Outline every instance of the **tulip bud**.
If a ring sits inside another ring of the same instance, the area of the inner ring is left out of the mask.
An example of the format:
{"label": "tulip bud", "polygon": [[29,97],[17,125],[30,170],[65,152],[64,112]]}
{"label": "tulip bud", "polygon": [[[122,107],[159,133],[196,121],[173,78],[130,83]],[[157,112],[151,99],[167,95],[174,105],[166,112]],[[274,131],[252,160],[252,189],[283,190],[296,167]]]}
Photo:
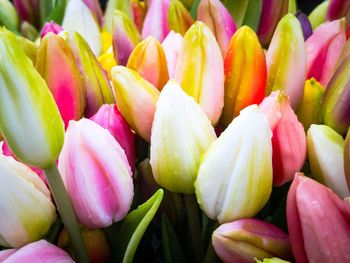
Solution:
{"label": "tulip bud", "polygon": [[106,8],[104,20],[104,29],[108,32],[112,34],[113,24],[114,14],[116,10],[123,12],[132,22],[133,18],[133,14],[130,0],[109,0]]}
{"label": "tulip bud", "polygon": [[108,79],[111,80],[111,70],[115,65],[116,67],[117,63],[114,57],[114,54],[113,49],[111,46],[108,50],[97,58],[103,69],[104,69],[106,73],[107,71]]}
{"label": "tulip bud", "polygon": [[145,80],[135,71],[125,67],[117,66],[112,69],[112,74],[113,86],[115,91],[118,108],[132,129],[146,141],[150,141],[151,131],[157,101],[160,93],[152,84]]}
{"label": "tulip bud", "polygon": [[[300,12],[299,11],[296,15],[296,16],[300,23],[303,33],[304,39],[305,41],[312,35],[313,31],[312,32],[312,27],[308,18],[304,13]],[[292,2],[291,0],[290,2]]]}
{"label": "tulip bud", "polygon": [[184,93],[179,84],[171,79],[166,85],[161,93],[158,101],[153,124],[151,138],[150,161],[155,180],[162,187],[172,192],[189,194],[194,193],[194,182],[196,178],[201,156],[209,147],[216,138],[214,130],[205,114],[196,102],[190,97]]}
{"label": "tulip bud", "polygon": [[332,21],[323,24],[316,29],[311,37],[307,40],[305,44],[307,53],[307,79],[313,77],[319,81],[324,87],[327,87],[328,83],[334,72],[337,61],[341,53],[346,40],[345,31],[345,23],[344,18],[340,20]]}
{"label": "tulip bud", "polygon": [[254,258],[262,260],[267,257],[271,257],[275,256],[285,258],[290,256],[290,246],[287,234],[280,229],[273,225],[257,219],[242,219],[229,223],[223,224],[213,232],[212,241],[215,250],[218,255],[224,262],[243,263],[255,262]]}
{"label": "tulip bud", "polygon": [[50,22],[45,23],[41,31],[40,36],[42,38],[44,38],[48,33],[52,33],[57,35],[58,34],[63,31],[63,28],[59,25],[52,21]]}
{"label": "tulip bud", "polygon": [[20,247],[24,245],[37,240],[44,236],[49,230],[51,224],[55,221],[56,217],[55,207],[52,203],[49,190],[36,174],[28,167],[21,163],[16,161],[11,157],[0,155],[0,178],[1,186],[0,191],[1,197],[0,204],[2,216],[2,220],[0,226],[0,246]]}
{"label": "tulip bud", "polygon": [[40,20],[40,13],[39,15],[40,10],[39,6],[41,1],[37,0],[13,0],[13,4],[19,16],[21,21],[26,21],[33,25],[34,25],[39,28]]}
{"label": "tulip bud", "polygon": [[350,134],[349,129],[345,140],[345,142],[343,155],[344,161],[344,167],[345,177],[348,187],[349,191],[350,189]]}
{"label": "tulip bud", "polygon": [[324,123],[328,126],[332,128],[336,131],[341,134],[345,134],[347,131],[350,124],[349,106],[350,104],[350,91],[349,93],[350,85],[350,55],[344,58],[340,58],[342,61],[336,69],[336,70],[328,85],[324,95],[321,115]]}
{"label": "tulip bud", "polygon": [[348,262],[350,255],[349,247],[350,239],[350,205],[346,202],[342,200],[328,188],[307,177],[302,176],[302,174],[296,174],[293,182],[289,190],[287,200],[287,219],[290,242],[295,261],[299,263],[316,262],[328,263],[339,262]]}
{"label": "tulip bud", "polygon": [[321,104],[324,92],[324,87],[318,82],[313,78],[309,79],[311,80],[306,80],[304,88],[304,94],[302,102],[297,112],[298,119],[303,125],[306,132],[312,124],[321,124]]}
{"label": "tulip bud", "polygon": [[124,150],[129,162],[130,167],[134,168],[135,162],[135,137],[133,133],[125,120],[119,111],[116,105],[106,105],[106,104],[101,107],[97,113],[90,118],[90,119],[109,131],[111,134],[117,141]]}
{"label": "tulip bud", "polygon": [[290,261],[286,261],[279,258],[273,257],[275,258],[266,258],[262,261],[258,260],[256,260],[256,263],[291,263]]}
{"label": "tulip bud", "polygon": [[224,106],[221,118],[221,122],[224,126],[228,126],[234,117],[236,117],[243,108],[252,104],[257,104],[261,102],[265,96],[266,80],[266,67],[265,56],[258,39],[253,30],[246,26],[243,26],[235,33],[230,42],[224,62],[225,74],[225,89]]}
{"label": "tulip bud", "polygon": [[177,81],[187,94],[193,97],[197,103],[199,103],[213,125],[217,123],[220,117],[222,111],[224,98],[224,72],[222,55],[219,47],[213,35],[208,27],[204,23],[197,21],[188,31],[184,37],[184,41],[180,51],[176,66],[174,78]]}
{"label": "tulip bud", "polygon": [[282,92],[274,92],[268,97],[266,97],[260,105],[260,107],[269,122],[273,134],[272,139],[272,148],[273,156],[272,154],[273,166],[273,183],[275,186],[279,186],[287,182],[292,181],[296,172],[300,171],[306,158],[306,138],[303,125],[299,122],[293,110],[290,105],[288,97]]}
{"label": "tulip bud", "polygon": [[185,35],[185,34],[190,27],[194,22],[194,21],[189,12],[179,0],[171,0],[169,7],[168,16],[169,29],[181,34],[181,35]]}
{"label": "tulip bud", "polygon": [[[289,0],[262,0],[262,10],[260,18],[260,22],[258,27],[257,34],[263,47],[268,46],[275,31],[282,17],[283,17],[287,14],[288,10]],[[289,45],[289,40],[285,40]]]}
{"label": "tulip bud", "polygon": [[329,187],[341,197],[345,197],[350,195],[346,182],[344,171],[344,162],[343,158],[344,140],[341,135],[340,135],[330,128],[324,125],[311,125],[311,126],[307,133],[308,156],[312,174],[315,179]]}
{"label": "tulip bud", "polygon": [[148,8],[143,25],[142,32],[142,37],[145,38],[148,36],[153,36],[162,42],[169,32],[168,21],[168,13],[170,2],[170,0],[152,0]]}
{"label": "tulip bud", "polygon": [[138,44],[134,49],[130,55],[127,65],[127,67],[132,69],[136,71],[145,79],[154,85],[158,90],[162,90],[163,87],[169,79],[167,67],[167,63],[165,55],[162,47],[160,42],[154,37],[150,36]]}
{"label": "tulip bud", "polygon": [[225,56],[230,40],[237,28],[235,23],[230,14],[223,4],[218,0],[204,0],[199,3],[198,9],[198,14],[197,19],[204,22],[211,30],[214,34],[220,48],[223,56]]}
{"label": "tulip bud", "polygon": [[71,121],[66,131],[65,140],[59,159],[58,166],[78,219],[83,225],[92,228],[100,228],[109,226],[114,222],[122,220],[125,216],[130,208],[133,197],[133,185],[130,167],[124,151],[108,131],[92,121],[84,118],[77,122]]}
{"label": "tulip bud", "polygon": [[35,69],[30,60],[25,54],[18,44],[16,37],[3,31],[0,34],[0,57],[4,63],[0,63],[0,130],[7,143],[18,159],[28,164],[41,168],[47,168],[54,165],[63,144],[64,130],[63,123],[53,97],[45,82],[40,75]]}
{"label": "tulip bud", "polygon": [[113,18],[113,47],[116,61],[121,65],[126,66],[127,62],[132,51],[135,47],[140,41],[141,37],[135,25],[129,17],[120,11],[115,11]]}
{"label": "tulip bud", "polygon": [[140,0],[131,0],[131,5],[133,13],[134,21],[137,28],[139,32],[141,32],[147,10],[146,4],[144,1]]}
{"label": "tulip bud", "polygon": [[216,219],[221,223],[227,222],[242,218],[254,216],[265,204],[269,198],[272,187],[272,158],[271,133],[267,123],[263,114],[256,105],[251,105],[242,110],[239,116],[235,118],[222,134],[211,146],[202,159],[195,185],[197,199],[200,206],[210,219]]}
{"label": "tulip bud", "polygon": [[30,41],[34,41],[39,37],[39,33],[38,31],[34,26],[29,23],[25,21],[21,24],[21,26],[20,31],[22,36],[27,39],[32,40]]}
{"label": "tulip bud", "polygon": [[16,10],[13,5],[9,0],[0,0],[0,25],[2,25],[9,29],[9,30],[14,31],[18,30],[19,26],[19,19]]}
{"label": "tulip bud", "polygon": [[180,34],[176,33],[172,30],[163,41],[162,44],[163,50],[166,58],[168,71],[169,74],[169,78],[173,78],[174,76],[177,61],[181,47],[183,42],[183,38]]}
{"label": "tulip bud", "polygon": [[281,89],[289,96],[292,108],[297,109],[302,100],[306,69],[306,58],[304,40],[300,24],[296,17],[294,15],[288,14],[282,18],[278,24],[270,45],[266,55],[267,69],[268,73],[267,84],[267,95],[272,91]]}
{"label": "tulip bud", "polygon": [[82,79],[78,68],[74,60],[74,54],[66,42],[60,37],[52,33],[47,34],[42,40],[38,52],[36,64],[36,68],[41,75],[45,80],[55,99],[66,128],[69,121],[73,119],[76,120],[80,119],[83,115],[86,103],[85,100],[85,93]]}
{"label": "tulip bud", "polygon": [[89,9],[82,0],[69,0],[65,10],[65,14],[63,19],[62,26],[66,31],[75,31],[82,35],[89,45],[91,49],[96,56],[100,54],[101,50],[101,44],[100,31],[99,26],[93,15]]}
{"label": "tulip bud", "polygon": [[69,32],[68,34],[67,41],[72,50],[74,54],[75,60],[79,68],[81,75],[83,79],[86,97],[86,103],[85,116],[90,117],[97,112],[100,107],[104,104],[111,104],[115,102],[113,91],[107,76],[86,42],[78,33],[74,32]]}
{"label": "tulip bud", "polygon": [[31,262],[49,263],[51,262],[70,263],[74,263],[73,259],[71,259],[69,255],[64,251],[50,243],[45,240],[39,240],[39,241],[29,244],[19,249],[9,249],[0,251],[0,258],[1,262],[8,263]]}
{"label": "tulip bud", "polygon": [[94,16],[99,25],[102,25],[103,17],[102,8],[101,10],[100,2],[97,0],[83,0],[86,6],[87,6]]}
{"label": "tulip bud", "polygon": [[313,11],[309,14],[308,18],[311,24],[313,30],[314,29],[315,29],[320,25],[326,21],[326,14],[328,9],[329,3],[329,1],[325,1],[323,2],[313,9]]}
{"label": "tulip bud", "polygon": [[346,0],[330,0],[329,3],[329,5],[327,11],[326,18],[330,21],[344,17],[345,17],[347,22],[347,26],[349,26],[350,24],[350,1]]}

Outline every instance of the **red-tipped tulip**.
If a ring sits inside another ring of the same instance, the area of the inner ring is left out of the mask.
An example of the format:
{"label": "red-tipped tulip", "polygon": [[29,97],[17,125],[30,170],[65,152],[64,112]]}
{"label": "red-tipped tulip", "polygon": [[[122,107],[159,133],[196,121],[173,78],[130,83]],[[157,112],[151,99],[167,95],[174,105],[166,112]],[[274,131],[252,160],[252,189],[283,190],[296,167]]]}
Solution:
{"label": "red-tipped tulip", "polygon": [[290,241],[295,259],[297,263],[320,262],[325,263],[344,262],[348,262],[350,258],[350,252],[349,248],[350,240],[350,204],[342,200],[333,192],[328,188],[318,183],[317,182],[298,173],[296,174],[293,182],[289,190],[287,200],[287,219]]}
{"label": "red-tipped tulip", "polygon": [[133,186],[131,169],[124,151],[118,143],[108,131],[92,121],[84,118],[77,122],[73,121],[70,122],[65,135],[65,141],[59,159],[59,168],[68,193],[72,201],[78,220],[84,225],[90,228],[100,228],[109,226],[114,222],[122,220],[125,216],[130,208],[133,197]]}
{"label": "red-tipped tulip", "polygon": [[292,181],[295,173],[299,171],[302,167],[306,158],[306,137],[303,125],[298,120],[296,115],[290,105],[288,97],[282,92],[274,92],[268,97],[266,97],[260,105],[261,110],[263,111],[269,122],[273,134],[272,138],[273,158],[273,183],[275,186],[279,186],[287,182]]}

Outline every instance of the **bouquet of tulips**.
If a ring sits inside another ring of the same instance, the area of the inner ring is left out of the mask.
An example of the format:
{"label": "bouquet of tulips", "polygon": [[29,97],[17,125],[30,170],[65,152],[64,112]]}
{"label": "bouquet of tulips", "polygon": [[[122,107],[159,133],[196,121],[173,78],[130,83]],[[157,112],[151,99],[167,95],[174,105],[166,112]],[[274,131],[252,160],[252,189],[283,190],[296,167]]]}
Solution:
{"label": "bouquet of tulips", "polygon": [[298,11],[295,0],[110,0],[103,11],[98,0],[0,0],[0,262],[8,263],[91,262],[200,262],[267,263],[297,262],[350,263],[350,41],[350,0],[327,0],[316,7],[308,16]]}

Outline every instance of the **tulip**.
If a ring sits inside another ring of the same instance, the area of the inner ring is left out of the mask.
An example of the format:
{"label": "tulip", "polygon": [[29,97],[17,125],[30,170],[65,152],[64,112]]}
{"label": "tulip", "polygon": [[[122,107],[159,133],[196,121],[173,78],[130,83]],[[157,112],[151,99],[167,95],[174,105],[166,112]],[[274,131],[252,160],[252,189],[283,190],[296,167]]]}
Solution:
{"label": "tulip", "polygon": [[183,42],[183,37],[178,33],[173,32],[175,31],[171,31],[163,41],[162,44],[163,50],[166,58],[168,71],[169,75],[169,79],[174,77],[175,69],[180,50]]}
{"label": "tulip", "polygon": [[329,1],[324,1],[315,8],[314,9],[309,15],[308,18],[311,24],[313,30],[326,21],[326,14],[328,9],[329,3]]}
{"label": "tulip", "polygon": [[280,89],[284,91],[290,98],[291,105],[293,109],[297,109],[302,100],[306,69],[306,58],[304,40],[300,24],[296,17],[294,15],[288,14],[281,19],[277,26],[266,55],[267,69],[268,74],[267,83],[267,93]]}
{"label": "tulip", "polygon": [[242,219],[229,223],[223,224],[214,231],[212,237],[212,242],[215,250],[218,255],[224,262],[239,263],[252,263],[256,262],[255,259],[262,259],[275,256],[285,258],[290,256],[290,246],[287,234],[280,229],[273,225],[257,219]]}
{"label": "tulip", "polygon": [[134,21],[137,28],[139,32],[141,32],[147,9],[146,7],[146,3],[144,1],[140,0],[131,0],[131,5],[133,12]]}
{"label": "tulip", "polygon": [[59,159],[58,166],[68,193],[72,201],[77,217],[81,224],[90,228],[100,228],[109,226],[114,222],[122,220],[125,216],[130,208],[133,197],[133,185],[130,167],[125,152],[109,132],[94,122],[87,119],[81,119],[79,122],[71,121],[67,129],[65,136],[65,141]]}
{"label": "tulip", "polygon": [[253,30],[246,26],[243,26],[236,32],[230,42],[224,62],[225,76],[225,89],[224,106],[221,118],[221,122],[224,126],[228,126],[234,117],[236,117],[243,108],[252,104],[257,104],[261,102],[265,96],[266,80],[266,67],[265,56],[258,39]]}
{"label": "tulip", "polygon": [[19,19],[16,10],[13,5],[9,0],[0,0],[0,25],[2,25],[12,31],[18,30],[19,26]]}
{"label": "tulip", "polygon": [[209,147],[216,138],[214,130],[205,114],[197,103],[182,90],[179,84],[171,79],[166,85],[161,93],[158,101],[153,123],[151,138],[150,161],[155,180],[162,187],[172,192],[189,194],[194,193],[194,182],[196,178],[201,156]]}
{"label": "tulip", "polygon": [[133,19],[133,14],[130,0],[109,0],[107,4],[107,5],[104,18],[104,29],[108,32],[112,34],[113,26],[113,20],[115,15],[114,14],[116,10],[123,12],[132,21]]}
{"label": "tulip", "polygon": [[309,79],[311,80],[306,80],[304,88],[304,94],[302,102],[297,112],[298,119],[303,125],[306,132],[312,124],[321,124],[321,105],[324,92],[324,87],[318,82],[313,78]]}
{"label": "tulip", "polygon": [[211,30],[215,36],[221,50],[223,57],[225,56],[230,40],[237,28],[235,23],[230,14],[223,4],[218,0],[205,0],[200,2],[198,9],[198,14],[197,19],[204,22]]}
{"label": "tulip", "polygon": [[299,122],[296,115],[290,105],[288,97],[282,92],[273,92],[270,96],[265,98],[259,107],[260,107],[269,122],[270,128],[273,134],[272,139],[272,145],[273,153],[272,157],[273,163],[273,184],[276,186],[280,186],[287,182],[292,181],[295,173],[299,171],[302,167],[306,158],[306,138],[303,125]]}
{"label": "tulip", "polygon": [[39,240],[39,241],[29,244],[19,249],[14,249],[2,250],[0,253],[0,258],[1,262],[6,263],[32,262],[43,263],[59,262],[62,263],[74,263],[73,259],[71,259],[69,255],[64,251],[50,243],[45,240]]}
{"label": "tulip", "polygon": [[336,262],[348,262],[350,255],[349,247],[350,239],[350,227],[349,223],[350,219],[350,204],[342,200],[328,188],[309,178],[305,177],[301,174],[296,174],[293,182],[289,190],[287,200],[287,220],[289,233],[289,237],[292,249],[296,262],[300,263],[315,262],[331,263]]}
{"label": "tulip", "polygon": [[312,32],[312,27],[308,18],[304,13],[300,12],[299,11],[296,15],[300,23],[303,33],[304,39],[305,41],[312,35],[313,31]]}
{"label": "tulip", "polygon": [[99,26],[93,15],[89,9],[82,0],[69,0],[65,10],[64,19],[63,17],[62,27],[67,31],[75,31],[82,35],[89,45],[91,49],[96,56],[100,54],[101,50],[101,46],[100,31]]}
{"label": "tulip", "polygon": [[63,144],[64,128],[63,123],[53,97],[44,80],[35,69],[30,59],[26,57],[25,52],[21,49],[15,36],[4,31],[0,32],[0,56],[5,63],[0,63],[0,130],[7,143],[17,158],[25,163],[41,168],[47,168],[54,165]]}
{"label": "tulip", "polygon": [[87,43],[78,33],[74,32],[69,32],[67,37],[67,41],[72,50],[74,54],[75,60],[79,68],[81,75],[83,79],[86,97],[86,103],[85,116],[90,117],[97,112],[100,107],[104,104],[111,104],[115,102],[113,91],[107,76],[104,71],[102,67],[99,63],[89,47]]}
{"label": "tulip", "polygon": [[335,68],[338,58],[339,58],[346,40],[345,31],[345,23],[344,19],[324,23],[316,29],[311,37],[307,40],[305,44],[307,53],[307,78],[313,77],[319,81],[324,87],[327,87],[328,83],[331,78]]}
{"label": "tulip", "polygon": [[41,238],[48,232],[51,225],[56,219],[55,207],[51,201],[50,192],[43,182],[39,178],[29,167],[15,160],[11,157],[0,155],[0,176],[1,186],[0,191],[1,197],[0,206],[2,214],[2,220],[0,226],[0,246],[20,247]]}
{"label": "tulip", "polygon": [[183,35],[185,34],[190,27],[194,22],[194,21],[189,12],[179,0],[171,0],[170,3],[168,12],[168,16],[169,30],[172,30]]}
{"label": "tulip", "polygon": [[115,91],[118,108],[125,119],[131,128],[146,141],[150,141],[151,131],[157,101],[160,93],[152,84],[145,80],[135,71],[125,67],[117,66],[112,69],[112,76],[113,86]]}
{"label": "tulip", "polygon": [[251,105],[242,110],[239,116],[235,118],[222,134],[211,146],[205,154],[200,165],[196,182],[195,183],[196,194],[199,205],[209,218],[216,219],[221,223],[229,222],[237,219],[254,216],[265,204],[269,198],[272,187],[272,157],[271,132],[263,114],[256,105]]}
{"label": "tulip", "polygon": [[100,2],[97,0],[83,0],[85,4],[89,9],[92,13],[97,21],[99,25],[102,25],[103,17],[102,8],[101,10]]}
{"label": "tulip", "polygon": [[106,104],[101,107],[97,113],[90,118],[90,119],[98,124],[102,127],[108,130],[124,150],[130,165],[133,168],[135,164],[135,137],[133,133],[125,120],[119,111],[116,105],[106,105]]}
{"label": "tulip", "polygon": [[[262,9],[260,18],[260,22],[258,27],[257,34],[263,47],[268,46],[275,31],[282,17],[283,17],[287,14],[288,10],[289,0],[262,0]],[[287,44],[290,41],[285,40]]]}
{"label": "tulip", "polygon": [[345,177],[348,187],[349,191],[350,189],[350,134],[349,129],[345,140],[343,156],[344,163],[344,167]]}
{"label": "tulip", "polygon": [[52,33],[57,35],[58,34],[63,31],[63,28],[59,25],[52,21],[50,22],[45,23],[41,31],[40,36],[42,38],[44,38],[48,33]]}
{"label": "tulip", "polygon": [[148,8],[143,25],[142,32],[142,37],[145,38],[149,36],[153,36],[162,42],[169,32],[168,21],[168,13],[170,2],[170,0],[152,0]]}
{"label": "tulip", "polygon": [[115,61],[113,49],[111,46],[106,52],[102,54],[97,58],[103,69],[107,72],[108,78],[110,81],[111,77],[111,69],[118,64],[117,63],[116,61]]}
{"label": "tulip", "polygon": [[32,25],[25,21],[21,24],[20,31],[21,35],[25,38],[30,39],[28,40],[34,41],[39,37],[39,33],[37,29]]}
{"label": "tulip", "polygon": [[108,32],[103,30],[100,35],[101,39],[102,47],[101,52],[102,54],[106,52],[111,48],[113,43],[112,42],[113,38],[112,40],[112,35]]}
{"label": "tulip", "polygon": [[39,14],[40,10],[39,6],[41,1],[37,0],[13,0],[13,4],[19,16],[21,21],[26,21],[35,26],[38,27],[40,23],[40,16]]}
{"label": "tulip", "polygon": [[286,261],[279,258],[273,257],[275,258],[266,258],[262,261],[258,260],[256,260],[256,263],[291,263],[290,261]]}
{"label": "tulip", "polygon": [[140,41],[141,37],[135,25],[129,17],[120,11],[115,11],[113,18],[113,47],[116,61],[121,65],[125,66],[128,60],[131,53],[135,47]]}
{"label": "tulip", "polygon": [[38,52],[36,64],[36,68],[41,75],[45,80],[55,99],[66,128],[69,121],[73,119],[76,120],[80,119],[83,115],[86,103],[84,86],[78,67],[74,60],[74,54],[66,42],[60,37],[52,33],[50,33],[42,39]]}
{"label": "tulip", "polygon": [[209,118],[212,124],[215,125],[218,121],[222,112],[224,97],[224,72],[222,54],[213,34],[212,34],[210,30],[204,23],[197,21],[188,31],[184,37],[184,41],[179,54],[175,71],[174,78],[180,85],[188,95],[192,96],[200,105]]}
{"label": "tulip", "polygon": [[346,0],[330,0],[329,3],[329,5],[327,11],[326,18],[330,21],[344,17],[345,17],[347,22],[347,26],[349,26],[350,24],[350,1]]}
{"label": "tulip", "polygon": [[340,135],[330,128],[324,125],[311,125],[311,126],[307,133],[308,157],[313,177],[318,181],[324,184],[330,188],[341,197],[346,197],[350,195],[346,182],[344,171],[344,162],[343,158],[344,140],[341,135]]}
{"label": "tulip", "polygon": [[127,67],[136,71],[146,80],[153,84],[158,90],[161,90],[168,80],[169,76],[167,68],[167,63],[165,55],[162,47],[160,42],[156,38],[149,36],[144,40],[137,45],[134,49],[130,55],[127,65]]}
{"label": "tulip", "polygon": [[350,79],[350,62],[349,55],[342,58],[343,52],[340,57],[341,62],[336,68],[335,72],[328,85],[324,95],[321,115],[324,123],[342,135],[346,133],[350,124],[350,117],[349,113],[350,97],[349,87]]}

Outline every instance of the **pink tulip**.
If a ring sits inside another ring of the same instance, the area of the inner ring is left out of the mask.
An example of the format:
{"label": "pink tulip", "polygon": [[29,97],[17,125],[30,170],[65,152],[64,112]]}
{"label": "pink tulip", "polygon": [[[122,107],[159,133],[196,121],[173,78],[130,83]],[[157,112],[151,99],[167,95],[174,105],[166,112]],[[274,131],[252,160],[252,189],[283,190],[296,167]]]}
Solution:
{"label": "pink tulip", "polygon": [[129,162],[130,166],[133,169],[135,165],[135,135],[131,130],[129,126],[119,111],[116,105],[110,105],[104,104],[95,115],[90,118],[90,119],[109,131],[111,134],[117,141],[124,150]]}
{"label": "pink tulip", "polygon": [[306,47],[307,57],[307,79],[313,77],[321,83],[325,87],[327,87],[328,83],[332,76],[334,72],[336,64],[344,46],[346,41],[345,28],[345,23],[344,19],[341,19],[330,22],[327,22],[318,27],[305,43]]}
{"label": "pink tulip", "polygon": [[272,138],[273,156],[273,183],[275,186],[279,186],[285,183],[293,180],[294,174],[302,169],[306,156],[306,137],[303,126],[298,120],[296,115],[290,105],[288,97],[284,93],[274,92],[268,97],[266,97],[260,105],[260,107],[269,121],[270,128],[273,134]]}
{"label": "pink tulip", "polygon": [[169,75],[169,79],[174,77],[175,69],[180,50],[183,42],[183,37],[178,33],[173,32],[175,31],[170,31],[170,32],[164,40],[163,39],[162,45],[167,62],[168,71]]}
{"label": "pink tulip", "polygon": [[349,262],[350,258],[350,251],[349,247],[350,241],[350,204],[342,200],[330,189],[305,176],[301,173],[297,173],[289,190],[287,200],[287,221],[293,255],[298,263],[319,262],[326,263],[345,262]]}
{"label": "pink tulip", "polygon": [[98,0],[83,0],[83,1],[88,8],[89,8],[91,12],[94,16],[99,24],[100,25],[102,25],[103,17],[102,9],[101,8],[100,4]]}
{"label": "pink tulip", "polygon": [[130,208],[133,197],[133,190],[132,173],[127,158],[123,149],[108,131],[92,121],[87,119],[81,119],[79,122],[71,121],[66,131],[65,140],[59,159],[58,166],[69,195],[72,201],[78,220],[84,225],[90,228],[100,228],[109,226],[114,222],[122,220],[125,216]]}
{"label": "pink tulip", "polygon": [[32,263],[30,262],[41,263],[49,263],[53,262],[68,263],[75,263],[66,252],[57,247],[50,243],[45,240],[40,240],[29,244],[19,249],[9,249],[0,251],[0,262],[5,263],[20,263],[25,262]]}
{"label": "pink tulip", "polygon": [[161,43],[169,32],[168,23],[168,11],[170,3],[170,0],[152,0],[148,8],[143,25],[142,32],[142,37],[145,38],[148,36],[153,36],[157,38]]}
{"label": "pink tulip", "polygon": [[53,21],[45,23],[41,31],[41,36],[40,34],[41,39],[45,37],[47,35],[45,34],[51,33],[58,34],[62,31],[64,30],[61,26],[57,24]]}

